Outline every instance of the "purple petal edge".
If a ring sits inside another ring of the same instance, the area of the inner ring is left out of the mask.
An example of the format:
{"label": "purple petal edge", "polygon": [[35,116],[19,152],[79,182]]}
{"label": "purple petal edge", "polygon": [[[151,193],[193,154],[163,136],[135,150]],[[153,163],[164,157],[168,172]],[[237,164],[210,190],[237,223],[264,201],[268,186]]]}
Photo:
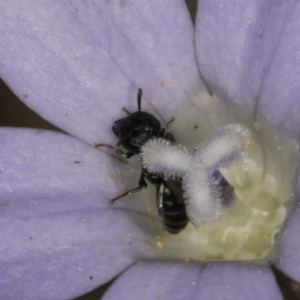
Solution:
{"label": "purple petal edge", "polygon": [[296,281],[300,282],[300,240],[299,236],[300,228],[300,203],[299,199],[300,195],[300,173],[299,168],[296,176],[294,194],[294,202],[290,208],[290,213],[283,227],[280,232],[276,242],[274,263],[281,271],[285,273]]}
{"label": "purple petal edge", "polygon": [[236,104],[249,114],[255,122],[266,118],[280,130],[288,130],[295,134],[299,133],[300,117],[299,119],[300,104],[298,100],[300,92],[299,80],[300,76],[300,65],[299,56],[300,40],[299,36],[300,24],[299,14],[300,10],[300,2],[293,0],[284,1],[278,0],[250,0],[245,3],[237,0],[230,0],[225,2],[221,0],[204,0],[199,3],[196,31],[196,38],[197,52],[201,73],[204,79],[213,91],[218,94],[227,102]]}
{"label": "purple petal edge", "polygon": [[30,1],[22,2],[14,0],[0,2],[0,75],[19,97],[30,107],[42,116],[65,131],[91,144],[102,142],[110,143],[114,141],[110,130],[113,122],[123,116],[121,109],[124,105],[131,111],[136,110],[136,94],[139,87],[144,90],[143,109],[150,111],[158,110],[163,120],[167,120],[179,110],[184,101],[195,96],[203,86],[198,71],[193,39],[193,27],[185,4],[182,0],[152,1],[122,1],[118,2],[104,1],[83,2],[73,1]]}
{"label": "purple petal edge", "polygon": [[117,193],[116,182],[109,174],[114,174],[113,166],[107,154],[64,134],[39,130],[8,128],[0,128],[1,147],[0,152],[0,257],[0,299],[18,299],[22,294],[22,299],[69,299],[84,293],[106,282],[120,273],[140,257],[153,257],[154,242],[148,237],[155,236],[160,221],[154,222],[153,218],[119,206],[113,206],[107,201],[112,193]]}
{"label": "purple petal edge", "polygon": [[176,300],[187,299],[205,299],[218,300],[225,299],[230,300],[243,299],[247,300],[260,299],[283,299],[273,274],[271,270],[266,266],[244,263],[213,263],[203,264],[194,262],[186,263],[182,261],[147,261],[137,263],[131,267],[117,279],[104,296],[104,300],[121,299],[146,299],[144,300],[156,299],[167,300],[172,299]]}

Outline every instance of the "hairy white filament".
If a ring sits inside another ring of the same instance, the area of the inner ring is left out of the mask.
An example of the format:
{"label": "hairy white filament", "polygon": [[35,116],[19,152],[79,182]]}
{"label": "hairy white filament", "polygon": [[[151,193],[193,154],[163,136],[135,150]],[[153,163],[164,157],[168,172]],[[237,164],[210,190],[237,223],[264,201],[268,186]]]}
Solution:
{"label": "hairy white filament", "polygon": [[186,210],[188,215],[191,222],[196,225],[200,224],[207,223],[214,221],[221,215],[222,207],[221,197],[220,193],[218,189],[214,184],[214,179],[212,178],[212,174],[208,173],[205,168],[192,168],[183,178],[183,182],[184,196],[186,204]]}
{"label": "hairy white filament", "polygon": [[251,133],[248,129],[243,126],[239,124],[230,124],[221,128],[208,140],[204,142],[198,150],[196,156],[196,161],[202,164],[206,168],[211,170],[215,170],[221,168],[226,168],[231,164],[238,159],[242,157],[245,151],[250,145],[252,140],[251,137]]}
{"label": "hairy white filament", "polygon": [[215,170],[227,167],[238,159],[244,156],[245,151],[252,143],[251,135],[250,131],[240,124],[231,124],[223,127],[210,138],[203,143],[200,147],[193,151],[189,151],[185,146],[173,143],[167,140],[159,138],[150,140],[142,147],[140,156],[142,161],[143,167],[152,173],[163,175],[167,178],[171,176],[175,176],[182,177],[183,181],[184,195],[186,205],[187,213],[191,222],[195,224],[200,224],[209,222],[215,220],[221,215],[222,209],[222,202],[226,196],[222,192],[222,186],[217,184],[213,174]]}
{"label": "hairy white filament", "polygon": [[156,138],[149,141],[142,147],[140,156],[141,158],[143,167],[147,169],[149,172],[161,175],[164,175],[167,179],[168,177],[183,176],[188,170],[192,162],[192,158],[191,154],[188,149],[184,146],[179,144],[175,144],[168,140],[160,138]]}

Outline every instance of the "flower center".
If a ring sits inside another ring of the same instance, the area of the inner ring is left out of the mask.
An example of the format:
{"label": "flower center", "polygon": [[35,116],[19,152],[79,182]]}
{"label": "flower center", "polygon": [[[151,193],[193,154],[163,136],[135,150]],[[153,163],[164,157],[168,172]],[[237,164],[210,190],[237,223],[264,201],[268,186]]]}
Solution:
{"label": "flower center", "polygon": [[[253,132],[253,146],[245,160],[221,171],[228,182],[234,187],[235,193],[234,199],[229,204],[218,220],[207,224],[196,226],[189,224],[183,231],[176,235],[162,233],[157,236],[157,246],[159,250],[159,255],[163,258],[180,258],[186,260],[239,260],[260,259],[268,257],[272,251],[276,235],[280,230],[288,212],[289,202],[292,197],[291,192],[294,172],[293,155],[296,145],[293,141],[273,131],[266,121],[250,121],[240,114],[233,114],[234,110],[224,106],[219,102],[215,109],[216,100],[212,104],[204,105],[195,112],[195,107],[183,115],[189,115],[188,124],[182,125],[187,121],[178,117],[178,129],[179,134],[175,134],[178,140],[183,137],[180,143],[187,145],[191,148],[196,147],[203,141],[203,135],[206,139],[218,127],[234,121],[239,121]],[[207,120],[207,114],[210,114],[210,124],[217,125],[213,128],[208,129]],[[226,112],[220,119],[220,112]],[[202,113],[204,122],[200,122]],[[184,132],[182,136],[180,130]]]}

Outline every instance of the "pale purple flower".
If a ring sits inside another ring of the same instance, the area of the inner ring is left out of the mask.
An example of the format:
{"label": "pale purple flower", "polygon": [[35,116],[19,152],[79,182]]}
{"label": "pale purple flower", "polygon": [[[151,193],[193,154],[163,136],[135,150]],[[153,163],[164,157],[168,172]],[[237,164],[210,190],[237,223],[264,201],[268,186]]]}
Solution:
{"label": "pale purple flower", "polygon": [[[58,133],[31,129],[1,128],[0,169],[0,299],[69,299],[89,291],[121,274],[103,299],[283,299],[272,271],[266,263],[240,262],[185,262],[176,248],[163,252],[157,245],[156,237],[162,230],[161,220],[151,210],[155,208],[154,193],[148,198],[149,191],[112,205],[107,200],[119,194],[121,189],[136,186],[140,169],[123,163],[109,152],[96,149],[92,146],[98,142],[117,143],[110,129],[114,121],[123,116],[122,106],[134,112],[137,88],[141,87],[144,91],[143,108],[167,121],[174,115],[176,119],[171,129],[181,143],[203,136],[205,130],[211,131],[220,123],[242,121],[258,124],[266,119],[279,136],[291,136],[295,142],[300,132],[300,17],[300,4],[294,0],[200,0],[196,23],[196,35],[184,2],[179,0],[149,1],[144,0],[50,1],[34,1],[0,0],[0,75],[22,101],[46,119],[74,137]],[[300,281],[300,238],[299,179],[296,171],[292,190],[295,200],[290,214],[285,224],[270,262],[279,268],[294,280]],[[210,98],[207,89],[220,97],[222,109],[211,107],[219,112],[211,118],[206,110]],[[290,160],[297,164],[297,151],[288,145]],[[200,135],[193,130],[196,125],[203,126],[203,118],[208,128],[199,128]]]}

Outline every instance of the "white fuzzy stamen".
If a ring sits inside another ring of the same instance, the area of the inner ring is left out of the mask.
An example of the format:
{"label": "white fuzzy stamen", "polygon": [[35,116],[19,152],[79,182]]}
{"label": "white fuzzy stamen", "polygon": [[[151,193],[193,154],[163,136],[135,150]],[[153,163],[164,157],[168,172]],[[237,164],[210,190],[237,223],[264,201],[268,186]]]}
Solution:
{"label": "white fuzzy stamen", "polygon": [[141,149],[141,153],[140,155],[142,162],[143,167],[147,169],[149,172],[161,175],[164,175],[167,179],[168,177],[183,176],[187,172],[190,166],[192,161],[192,157],[190,153],[184,145],[175,144],[168,140],[159,138],[149,140]]}
{"label": "white fuzzy stamen", "polygon": [[227,167],[238,159],[242,157],[245,151],[251,143],[251,133],[248,129],[243,126],[239,124],[231,124],[223,127],[200,147],[197,152],[196,158],[206,169],[214,170]]}
{"label": "white fuzzy stamen", "polygon": [[219,218],[221,214],[221,196],[218,189],[213,185],[213,181],[212,174],[209,174],[205,168],[192,168],[183,178],[184,197],[186,202],[186,210],[188,215],[191,222],[195,225],[212,222]]}
{"label": "white fuzzy stamen", "polygon": [[238,159],[244,156],[245,151],[252,143],[251,135],[250,131],[240,124],[231,124],[223,127],[215,134],[198,148],[194,151],[188,151],[186,147],[160,138],[150,140],[142,147],[140,156],[142,161],[143,167],[152,173],[163,175],[167,178],[177,176],[183,179],[184,196],[186,205],[187,213],[191,222],[196,225],[216,220],[222,214],[222,202],[227,195],[223,195],[221,185],[217,184],[213,174],[215,170],[227,167]]}

